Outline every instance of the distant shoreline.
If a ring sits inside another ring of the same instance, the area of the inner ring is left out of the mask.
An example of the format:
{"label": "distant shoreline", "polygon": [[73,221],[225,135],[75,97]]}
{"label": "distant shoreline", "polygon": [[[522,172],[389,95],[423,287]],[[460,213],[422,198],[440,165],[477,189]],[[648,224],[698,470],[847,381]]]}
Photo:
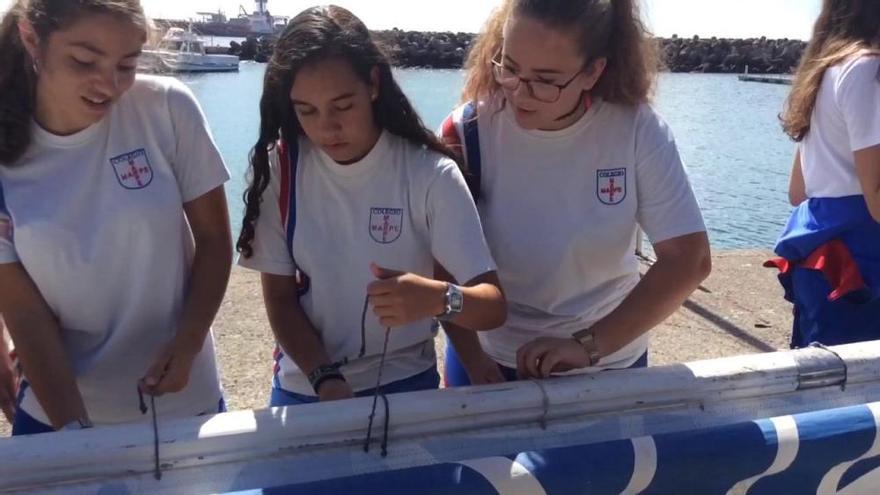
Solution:
{"label": "distant shoreline", "polygon": [[[702,38],[695,36],[688,38],[673,37],[669,38],[655,38],[665,69],[671,72],[742,73],[748,68],[748,72],[754,74],[788,74],[794,71],[806,46],[804,41],[784,39],[774,40],[765,38],[737,39]],[[467,33],[441,33],[392,30],[373,32],[374,36],[386,47],[396,64],[403,67],[461,68],[470,47],[476,35]]]}
{"label": "distant shoreline", "polygon": [[[804,41],[787,39],[773,40],[762,38],[753,39],[683,38],[655,38],[665,70],[676,73],[744,73],[747,67],[750,74],[791,74],[795,69],[806,45]],[[443,69],[459,69],[463,67],[467,54],[475,35],[464,33],[434,33],[393,31],[374,31],[374,35],[391,58],[395,66]],[[213,47],[212,51],[237,55],[243,60],[266,61],[271,53],[273,43],[272,39],[251,37],[241,43],[233,41],[229,47]]]}
{"label": "distant shoreline", "polygon": [[[738,39],[690,37],[684,38],[674,35],[669,38],[655,37],[666,70],[679,73],[697,72],[704,73],[743,73],[747,68],[750,74],[789,74],[794,71],[807,44],[802,40],[755,38]],[[373,35],[385,48],[395,66],[446,69],[461,69],[471,45],[477,34],[471,33],[405,31],[396,29],[373,31]],[[245,42],[231,42],[229,47],[212,47],[213,52],[238,55],[242,60],[266,61],[271,53],[273,42],[272,37],[245,36]],[[216,30],[214,25],[195,23],[191,25],[194,32],[202,36],[218,36],[241,37],[242,33],[234,34]],[[161,31],[171,26],[188,28],[189,22],[153,19]]]}

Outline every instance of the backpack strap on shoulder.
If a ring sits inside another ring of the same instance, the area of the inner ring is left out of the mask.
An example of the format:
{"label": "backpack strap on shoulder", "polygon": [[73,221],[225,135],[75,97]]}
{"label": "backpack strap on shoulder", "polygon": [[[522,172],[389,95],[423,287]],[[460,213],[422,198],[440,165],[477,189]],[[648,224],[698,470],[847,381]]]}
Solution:
{"label": "backpack strap on shoulder", "polygon": [[467,164],[468,176],[466,177],[468,186],[475,202],[479,202],[481,194],[481,157],[479,137],[477,106],[477,102],[471,101],[464,105],[462,119],[462,126],[465,149],[465,157]]}
{"label": "backpack strap on shoulder", "polygon": [[[297,219],[296,202],[296,181],[299,153],[298,142],[288,143],[282,140],[277,145],[280,162],[281,189],[279,197],[279,205],[288,251],[296,266],[296,262],[293,252],[293,242]],[[309,291],[309,280],[307,275],[297,267],[296,275],[298,287],[298,295],[302,296]]]}

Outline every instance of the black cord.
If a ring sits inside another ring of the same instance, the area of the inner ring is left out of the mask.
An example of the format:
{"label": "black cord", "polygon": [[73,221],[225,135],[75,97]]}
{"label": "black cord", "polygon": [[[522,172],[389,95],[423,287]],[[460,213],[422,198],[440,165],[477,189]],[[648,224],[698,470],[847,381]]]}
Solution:
{"label": "black cord", "polygon": [[154,476],[156,480],[161,480],[162,476],[159,454],[159,436],[157,418],[157,414],[155,404],[155,396],[151,395],[150,398],[151,402],[152,418],[154,437],[154,459],[155,463]]}
{"label": "black cord", "polygon": [[[369,452],[370,443],[371,441],[372,429],[378,398],[380,394],[380,389],[382,373],[387,352],[391,328],[386,328],[382,354],[381,355],[376,384],[374,391],[373,402],[369,419],[367,434],[364,446],[364,451]],[[386,423],[386,442],[387,440],[387,423],[388,419],[387,400],[386,398],[386,415],[385,419]]]}
{"label": "black cord", "polygon": [[[152,422],[154,441],[154,478],[161,481],[162,475],[159,454],[159,438],[157,416],[155,404],[155,396],[150,395],[150,408],[152,415]],[[146,414],[148,408],[146,404],[140,387],[138,387],[139,407],[141,414]]]}
{"label": "black cord", "polygon": [[[361,346],[357,358],[361,358],[365,356],[366,352],[366,319],[369,303],[369,295],[365,295],[362,311],[361,324],[360,332],[361,330]],[[331,364],[338,368],[347,365],[349,361],[349,357],[347,356]]]}
{"label": "black cord", "polygon": [[364,357],[366,350],[366,315],[368,308],[369,299],[369,295],[365,296],[362,312],[361,327],[361,346],[358,357]]}
{"label": "black cord", "polygon": [[390,421],[390,411],[389,402],[387,397],[385,393],[381,394],[385,408],[384,428],[383,435],[383,439],[381,447],[381,455],[383,458],[387,457],[388,452],[387,448],[388,444],[389,429]]}

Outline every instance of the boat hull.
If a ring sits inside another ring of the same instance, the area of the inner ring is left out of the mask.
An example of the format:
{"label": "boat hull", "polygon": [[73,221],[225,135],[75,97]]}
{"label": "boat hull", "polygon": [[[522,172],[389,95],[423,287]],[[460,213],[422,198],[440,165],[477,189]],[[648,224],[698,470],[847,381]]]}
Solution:
{"label": "boat hull", "polygon": [[[535,494],[600,493],[742,493],[757,494],[814,493],[869,493],[880,485],[880,340],[825,349],[815,348],[535,381],[389,395],[387,411],[380,400],[369,453],[363,449],[371,398],[159,421],[160,480],[154,479],[154,436],[150,422],[16,438],[0,442],[0,492],[56,494],[111,492],[171,494],[200,493],[421,493],[526,493]],[[387,418],[387,457],[380,453]]]}
{"label": "boat hull", "polygon": [[160,51],[145,51],[142,55],[139,64],[141,70],[159,72],[234,72],[239,70],[240,61],[238,57],[229,55],[208,55],[188,54]]}

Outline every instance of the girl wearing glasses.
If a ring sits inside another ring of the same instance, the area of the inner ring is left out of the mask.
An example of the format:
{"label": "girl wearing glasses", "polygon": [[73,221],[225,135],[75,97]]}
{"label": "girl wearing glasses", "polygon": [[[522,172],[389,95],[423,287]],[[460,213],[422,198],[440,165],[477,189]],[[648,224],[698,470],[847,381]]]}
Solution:
{"label": "girl wearing glasses", "polygon": [[[266,74],[262,99],[260,136],[252,152],[250,186],[246,194],[246,212],[238,246],[242,265],[262,272],[263,294],[271,326],[278,343],[271,401],[273,407],[340,399],[382,392],[389,393],[438,387],[434,338],[436,316],[471,329],[493,329],[503,322],[506,307],[474,204],[452,155],[423,124],[393,78],[389,62],[375,44],[363,23],[347,10],[332,6],[310,8],[293,19],[278,40]],[[462,282],[462,286],[434,280],[435,263]]]}
{"label": "girl wearing glasses", "polygon": [[790,180],[789,199],[795,209],[774,250],[781,258],[771,262],[781,269],[780,280],[785,290],[785,297],[795,305],[791,347],[804,347],[815,341],[831,345],[878,339],[880,335],[880,193],[880,2],[865,0],[825,0],[814,28],[814,33],[797,72],[782,118],[784,130],[798,144]]}
{"label": "girl wearing glasses", "polygon": [[[444,325],[453,345],[447,349],[447,385],[462,385],[603,369],[647,366],[648,331],[674,312],[710,271],[709,245],[701,215],[670,131],[648,104],[658,62],[632,0],[508,0],[490,18],[470,54],[463,106],[450,115],[441,131],[447,144],[459,147],[471,174],[479,178],[478,208],[509,304],[506,324],[492,332],[478,334]],[[658,260],[640,280],[634,242],[638,228],[644,229],[653,244]]]}
{"label": "girl wearing glasses", "polygon": [[13,435],[141,420],[137,391],[161,397],[154,403],[160,416],[193,416],[223,409],[210,326],[224,294],[232,259],[231,236],[223,185],[229,176],[197,103],[189,90],[174,79],[136,75],[136,65],[148,32],[145,18],[138,0],[17,0],[0,24],[0,310],[13,338],[24,372],[13,423]]}

